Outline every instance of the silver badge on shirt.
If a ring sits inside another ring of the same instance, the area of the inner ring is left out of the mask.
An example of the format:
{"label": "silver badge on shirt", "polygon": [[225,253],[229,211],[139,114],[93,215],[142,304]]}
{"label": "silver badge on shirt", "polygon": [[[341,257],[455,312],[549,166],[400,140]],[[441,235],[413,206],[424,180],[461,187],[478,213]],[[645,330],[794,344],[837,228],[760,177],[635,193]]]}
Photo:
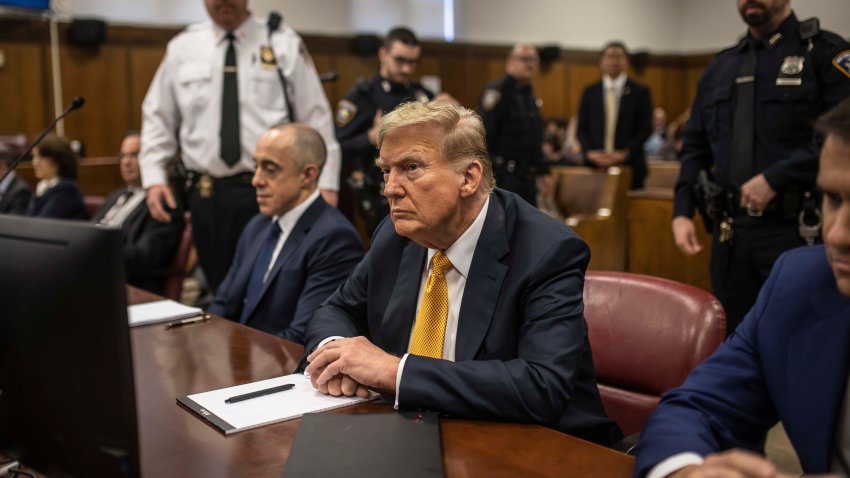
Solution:
{"label": "silver badge on shirt", "polygon": [[802,83],[802,76],[805,60],[802,56],[786,56],[781,65],[779,75],[776,80],[776,85],[781,86],[800,86]]}

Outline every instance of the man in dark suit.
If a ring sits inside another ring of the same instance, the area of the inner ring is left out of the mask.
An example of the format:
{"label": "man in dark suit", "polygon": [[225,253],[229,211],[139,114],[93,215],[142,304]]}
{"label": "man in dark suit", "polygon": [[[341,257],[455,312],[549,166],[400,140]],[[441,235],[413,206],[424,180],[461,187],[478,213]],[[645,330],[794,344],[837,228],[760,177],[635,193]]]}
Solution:
{"label": "man in dark suit", "polygon": [[256,167],[252,181],[260,211],[247,225],[239,240],[234,260],[208,311],[298,343],[303,343],[306,323],[316,309],[348,275],[363,255],[363,248],[356,230],[338,210],[328,205],[320,195],[317,182],[326,158],[325,144],[318,132],[306,125],[292,123],[272,128],[265,132],[257,143],[254,159]]}
{"label": "man in dark suit", "polygon": [[[26,215],[32,193],[27,183],[16,175],[12,170],[0,183],[0,214],[5,214]],[[13,156],[9,150],[4,144],[0,143],[0,178],[2,178],[6,173],[13,160]]]}
{"label": "man in dark suit", "polygon": [[161,293],[179,244],[183,228],[183,215],[177,210],[171,210],[172,218],[171,222],[165,223],[153,220],[145,203],[146,193],[142,187],[138,157],[140,149],[140,136],[138,132],[128,132],[122,141],[119,162],[120,174],[127,187],[115,191],[109,195],[92,219],[96,224],[121,228],[123,239],[123,253],[127,282],[131,285],[156,293]]}
{"label": "man in dark suit", "polygon": [[496,188],[482,122],[474,112],[441,102],[404,104],[384,117],[378,133],[379,167],[383,170],[391,220],[385,220],[376,231],[370,251],[348,279],[315,314],[308,324],[305,347],[311,381],[321,393],[365,396],[368,387],[394,395],[397,407],[408,409],[430,409],[457,417],[537,423],[606,445],[620,436],[618,427],[606,417],[598,393],[583,311],[583,282],[590,251],[569,228],[543,214],[512,193]]}
{"label": "man in dark suit", "polygon": [[767,460],[746,450],[756,450],[764,433],[781,419],[806,473],[813,474],[832,472],[846,477],[850,472],[850,395],[847,391],[850,368],[850,180],[850,100],[846,100],[819,120],[818,128],[826,137],[821,153],[817,185],[823,192],[823,245],[794,249],[779,257],[754,306],[731,337],[678,388],[667,394],[644,428],[638,449],[635,476],[665,477],[710,476],[761,477],[781,476]]}
{"label": "man in dark suit", "polygon": [[612,42],[605,46],[600,57],[600,68],[603,75],[602,80],[585,88],[579,105],[577,134],[587,163],[593,166],[605,168],[622,164],[632,167],[632,189],[642,189],[647,171],[643,145],[652,133],[652,104],[650,92],[648,88],[628,78],[629,57],[625,45],[620,42]]}

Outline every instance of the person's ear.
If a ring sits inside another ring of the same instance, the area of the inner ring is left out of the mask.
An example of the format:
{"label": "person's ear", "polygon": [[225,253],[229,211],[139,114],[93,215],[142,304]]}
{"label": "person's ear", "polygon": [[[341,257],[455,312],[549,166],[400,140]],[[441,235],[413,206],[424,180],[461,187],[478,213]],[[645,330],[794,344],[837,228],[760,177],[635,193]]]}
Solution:
{"label": "person's ear", "polygon": [[465,169],[460,172],[462,179],[460,189],[462,198],[471,196],[477,192],[483,178],[483,167],[480,161],[474,160],[468,164]]}

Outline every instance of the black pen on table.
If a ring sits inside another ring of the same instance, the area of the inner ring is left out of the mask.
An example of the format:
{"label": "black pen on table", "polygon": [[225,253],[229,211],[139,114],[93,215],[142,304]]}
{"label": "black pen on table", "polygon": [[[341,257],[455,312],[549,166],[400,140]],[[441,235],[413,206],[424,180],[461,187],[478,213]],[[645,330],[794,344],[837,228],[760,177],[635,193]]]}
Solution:
{"label": "black pen on table", "polygon": [[293,388],[295,384],[286,384],[284,385],[278,386],[270,388],[247,393],[246,394],[238,395],[225,399],[225,403],[234,403],[246,400],[260,397],[272,394],[289,390]]}
{"label": "black pen on table", "polygon": [[170,329],[173,328],[205,321],[210,319],[210,314],[203,314],[196,316],[173,321],[166,323],[166,329]]}

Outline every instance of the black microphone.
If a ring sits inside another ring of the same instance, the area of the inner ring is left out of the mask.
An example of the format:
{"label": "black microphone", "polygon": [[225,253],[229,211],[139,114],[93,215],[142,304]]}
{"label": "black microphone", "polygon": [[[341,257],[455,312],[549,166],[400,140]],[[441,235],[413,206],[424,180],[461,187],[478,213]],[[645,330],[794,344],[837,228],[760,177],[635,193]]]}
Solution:
{"label": "black microphone", "polygon": [[281,14],[275,11],[271,11],[268,16],[267,22],[267,26],[270,33],[277,31],[282,21],[282,17]]}
{"label": "black microphone", "polygon": [[333,82],[338,80],[338,75],[336,71],[330,71],[328,72],[322,73],[318,75],[319,78],[321,82]]}
{"label": "black microphone", "polygon": [[71,102],[65,110],[50,123],[47,127],[27,149],[15,159],[0,179],[1,182],[12,170],[13,172],[19,163],[29,156],[31,152],[44,138],[53,128],[56,123],[73,111],[80,108],[85,104],[85,100],[83,97],[77,96]]}

